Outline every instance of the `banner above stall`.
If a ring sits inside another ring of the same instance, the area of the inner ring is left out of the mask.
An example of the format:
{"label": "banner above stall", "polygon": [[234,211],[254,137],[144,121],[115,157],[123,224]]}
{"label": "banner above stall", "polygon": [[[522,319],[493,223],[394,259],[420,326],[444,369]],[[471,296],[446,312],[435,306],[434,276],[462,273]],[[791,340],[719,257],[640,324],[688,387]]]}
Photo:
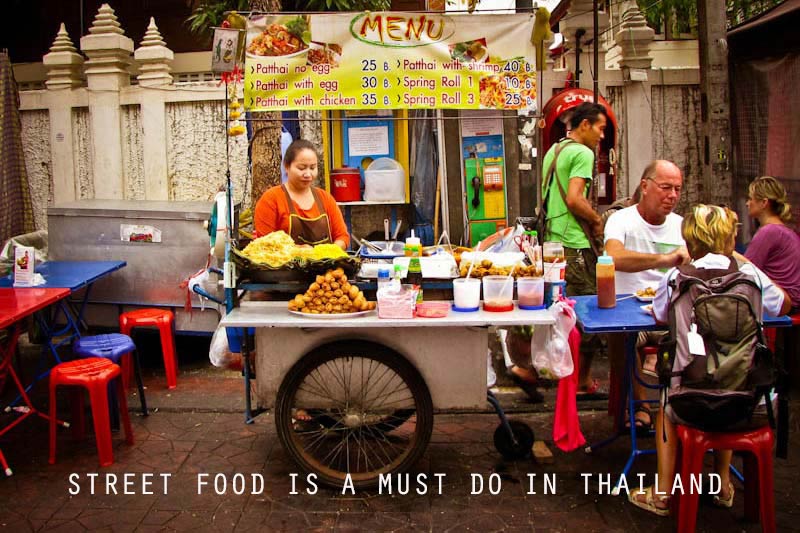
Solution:
{"label": "banner above stall", "polygon": [[246,109],[256,111],[306,109],[422,109],[427,108],[536,110],[536,79],[533,61],[534,51],[530,38],[532,14],[492,15],[486,14],[458,15],[400,12],[299,15],[261,15],[250,17],[247,30],[244,95]]}

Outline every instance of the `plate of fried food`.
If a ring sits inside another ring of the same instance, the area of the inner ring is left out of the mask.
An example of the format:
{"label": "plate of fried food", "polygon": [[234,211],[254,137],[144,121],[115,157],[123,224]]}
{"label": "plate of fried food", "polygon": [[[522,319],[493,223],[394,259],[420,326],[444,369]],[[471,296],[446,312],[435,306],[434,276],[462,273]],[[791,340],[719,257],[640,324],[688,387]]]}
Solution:
{"label": "plate of fried food", "polygon": [[289,313],[305,317],[324,318],[343,318],[361,316],[375,310],[377,304],[373,301],[368,301],[359,288],[349,283],[342,268],[327,271],[324,275],[318,275],[304,294],[298,294],[288,302]]}
{"label": "plate of fried food", "polygon": [[646,288],[638,290],[635,293],[636,298],[640,301],[645,302],[652,302],[654,298],[656,293],[654,288],[650,287],[646,287]]}

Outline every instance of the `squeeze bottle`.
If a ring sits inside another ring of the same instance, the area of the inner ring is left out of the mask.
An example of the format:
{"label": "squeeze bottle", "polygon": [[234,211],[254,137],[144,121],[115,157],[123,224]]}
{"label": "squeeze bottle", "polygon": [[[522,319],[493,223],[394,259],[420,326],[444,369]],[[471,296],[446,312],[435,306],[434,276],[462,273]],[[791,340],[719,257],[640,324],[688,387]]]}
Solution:
{"label": "squeeze bottle", "polygon": [[613,258],[605,253],[598,258],[596,267],[597,299],[599,308],[612,308],[616,306],[615,275],[615,270]]}

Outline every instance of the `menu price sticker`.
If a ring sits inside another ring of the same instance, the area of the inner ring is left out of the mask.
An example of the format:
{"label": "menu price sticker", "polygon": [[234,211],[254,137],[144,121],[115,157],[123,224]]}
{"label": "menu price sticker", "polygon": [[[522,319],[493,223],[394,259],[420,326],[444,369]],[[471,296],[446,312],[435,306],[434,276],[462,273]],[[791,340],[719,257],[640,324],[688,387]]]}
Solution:
{"label": "menu price sticker", "polygon": [[[251,110],[319,109],[413,109],[436,108],[467,109],[534,109],[536,104],[535,68],[528,59],[533,57],[533,47],[529,44],[530,15],[481,15],[459,16],[429,14],[384,12],[380,13],[310,15],[303,17],[303,24],[296,23],[299,16],[258,17],[249,24],[245,73],[245,106]],[[295,37],[295,47],[283,54],[264,44],[274,42],[268,37],[273,34],[284,37],[293,27],[304,27],[308,42]]]}

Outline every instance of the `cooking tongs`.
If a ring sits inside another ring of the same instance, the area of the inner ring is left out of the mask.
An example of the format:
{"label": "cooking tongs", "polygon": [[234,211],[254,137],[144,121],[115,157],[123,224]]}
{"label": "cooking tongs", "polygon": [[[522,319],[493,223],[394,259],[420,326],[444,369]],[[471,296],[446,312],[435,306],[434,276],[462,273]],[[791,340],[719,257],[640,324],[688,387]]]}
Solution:
{"label": "cooking tongs", "polygon": [[365,239],[359,239],[353,235],[352,237],[354,241],[360,245],[365,247],[369,249],[369,250],[373,252],[380,253],[384,251],[382,248],[371,242]]}

